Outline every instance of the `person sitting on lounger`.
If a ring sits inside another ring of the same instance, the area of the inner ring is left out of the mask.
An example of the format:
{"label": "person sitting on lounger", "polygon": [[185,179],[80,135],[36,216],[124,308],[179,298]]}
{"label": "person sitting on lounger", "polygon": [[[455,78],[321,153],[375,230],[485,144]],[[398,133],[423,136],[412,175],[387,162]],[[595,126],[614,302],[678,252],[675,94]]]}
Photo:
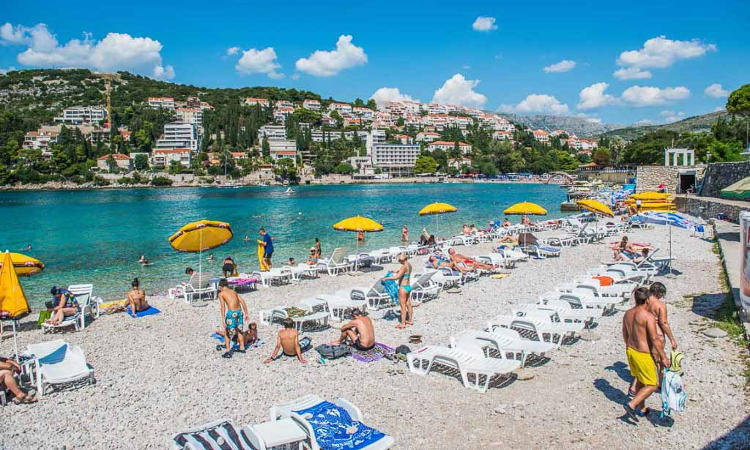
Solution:
{"label": "person sitting on lounger", "polygon": [[53,296],[53,301],[55,305],[52,310],[52,317],[46,322],[53,325],[57,325],[61,323],[65,317],[75,315],[80,311],[80,307],[75,297],[76,296],[66,289],[62,288],[58,288],[55,286],[50,291]]}
{"label": "person sitting on lounger", "polygon": [[[302,353],[298,331],[294,329],[294,321],[290,318],[285,318],[282,322],[283,328],[279,330],[276,345],[272,354],[270,357],[263,361],[265,363],[269,363],[277,359],[277,356],[280,349],[283,353],[283,355],[290,357],[297,357],[302,364],[308,362],[302,357]],[[308,340],[306,347],[310,345],[309,338],[303,338]]]}
{"label": "person sitting on lounger", "polygon": [[532,223],[529,218],[525,215],[523,215],[521,220],[521,224],[524,225],[528,226],[532,225]]}
{"label": "person sitting on lounger", "polygon": [[244,300],[233,290],[229,287],[226,279],[221,279],[219,283],[220,291],[218,296],[221,307],[221,316],[224,320],[226,353],[221,356],[225,358],[231,358],[233,352],[231,342],[233,337],[237,335],[239,346],[238,352],[245,353],[245,346],[243,330],[244,317],[248,316],[247,306]]}
{"label": "person sitting on lounger", "polygon": [[511,226],[511,223],[506,217],[502,223],[502,227],[504,228],[507,228]]}
{"label": "person sitting on lounger", "polygon": [[518,237],[516,236],[506,235],[499,240],[498,244],[500,245],[509,244],[514,245],[518,245]]}
{"label": "person sitting on lounger", "polygon": [[455,250],[451,248],[448,252],[452,262],[457,266],[463,264],[467,266],[472,268],[476,268],[486,270],[492,270],[495,268],[491,265],[479,262],[462,254],[458,254]]}
{"label": "person sitting on lounger", "polygon": [[189,282],[183,283],[183,286],[190,285],[194,289],[202,289],[208,286],[210,280],[207,273],[203,273],[195,272],[191,267],[186,268],[185,273],[190,276]]}
{"label": "person sitting on lounger", "polygon": [[370,318],[365,315],[356,307],[352,312],[352,320],[341,327],[341,335],[338,341],[334,342],[333,345],[347,344],[361,351],[366,351],[371,349],[375,346],[374,327]]}
{"label": "person sitting on lounger", "polygon": [[305,262],[309,265],[315,265],[318,263],[319,259],[317,255],[317,250],[313,246],[310,250],[310,254],[307,261]]}
{"label": "person sitting on lounger", "polygon": [[131,289],[127,295],[127,301],[131,309],[131,316],[135,317],[138,312],[144,311],[149,308],[149,306],[146,300],[146,295],[144,290],[139,287],[139,281],[136,277],[131,283]]}
{"label": "person sitting on lounger", "polygon": [[20,388],[15,378],[15,374],[21,374],[21,368],[18,363],[8,358],[0,357],[0,391],[8,390],[14,395],[12,401],[17,404],[34,403],[38,400],[23,392]]}

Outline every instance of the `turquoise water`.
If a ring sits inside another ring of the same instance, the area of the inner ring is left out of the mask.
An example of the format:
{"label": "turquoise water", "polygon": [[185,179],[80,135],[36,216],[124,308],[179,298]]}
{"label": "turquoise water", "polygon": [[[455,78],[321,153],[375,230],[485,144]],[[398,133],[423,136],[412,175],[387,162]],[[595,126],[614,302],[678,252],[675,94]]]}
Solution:
{"label": "turquoise water", "polygon": [[[554,185],[510,184],[403,184],[393,185],[298,186],[293,194],[286,194],[282,187],[251,187],[235,189],[205,188],[183,188],[0,193],[0,210],[3,226],[0,230],[0,249],[22,252],[42,260],[47,266],[41,274],[21,280],[30,302],[37,307],[49,299],[50,286],[89,282],[95,283],[95,293],[107,299],[123,298],[133,277],[139,277],[148,292],[161,292],[184,278],[184,269],[188,266],[197,267],[199,255],[174,251],[167,242],[167,237],[185,223],[201,219],[221,220],[231,223],[235,238],[221,247],[205,253],[214,253],[217,261],[203,264],[213,273],[219,273],[221,261],[226,255],[233,255],[242,272],[257,269],[256,241],[258,228],[264,225],[274,238],[275,248],[274,263],[278,264],[292,256],[304,262],[315,237],[321,238],[324,256],[337,246],[355,248],[355,234],[332,230],[332,223],[359,213],[384,223],[384,232],[369,233],[364,248],[380,248],[398,244],[402,224],[408,224],[411,239],[416,239],[423,226],[434,232],[435,217],[420,217],[416,214],[423,206],[434,201],[450,202],[459,212],[440,216],[440,235],[456,234],[462,223],[473,223],[482,229],[492,220],[500,218],[503,209],[519,201],[534,201],[548,209],[550,217],[560,217],[559,204],[565,200],[565,191]],[[143,268],[136,262],[142,253],[155,264]],[[244,235],[250,235],[251,242],[243,242]],[[31,251],[24,250],[29,243],[33,246]]]}

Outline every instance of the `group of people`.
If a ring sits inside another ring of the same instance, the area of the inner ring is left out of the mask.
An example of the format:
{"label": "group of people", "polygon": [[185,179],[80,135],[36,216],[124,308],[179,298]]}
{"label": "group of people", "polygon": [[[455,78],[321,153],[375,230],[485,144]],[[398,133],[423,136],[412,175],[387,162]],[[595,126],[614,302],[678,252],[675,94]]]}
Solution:
{"label": "group of people", "polygon": [[642,243],[634,243],[629,241],[627,236],[623,236],[619,242],[614,242],[610,245],[613,252],[613,261],[616,262],[630,260],[637,263],[648,257],[649,253],[654,250],[650,244]]}
{"label": "group of people", "polygon": [[624,404],[625,414],[624,418],[631,423],[637,421],[639,417],[646,417],[650,411],[645,405],[647,398],[659,389],[664,370],[670,367],[672,361],[667,356],[665,350],[665,337],[669,339],[672,352],[677,351],[678,345],[668,321],[666,305],[663,300],[666,294],[666,287],[661,282],[654,282],[649,288],[643,287],[637,288],[633,294],[635,305],[625,313],[623,318],[622,331],[623,338],[626,348],[626,355],[631,375],[635,377],[628,389],[628,401]]}

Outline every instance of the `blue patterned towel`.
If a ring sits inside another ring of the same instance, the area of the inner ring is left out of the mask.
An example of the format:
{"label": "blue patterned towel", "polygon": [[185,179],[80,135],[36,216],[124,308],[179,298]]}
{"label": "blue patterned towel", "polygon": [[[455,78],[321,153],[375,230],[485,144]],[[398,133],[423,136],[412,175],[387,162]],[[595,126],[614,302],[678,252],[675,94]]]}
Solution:
{"label": "blue patterned towel", "polygon": [[313,428],[318,445],[324,449],[336,450],[343,449],[358,449],[366,447],[386,436],[381,432],[352,419],[344,409],[330,402],[324,401],[314,406],[303,410],[295,411],[309,422]]}
{"label": "blue patterned towel", "polygon": [[[398,303],[398,293],[399,289],[398,286],[394,280],[388,280],[386,281],[380,281],[383,285],[385,290],[390,297],[393,303]],[[385,274],[385,277],[390,277],[393,275],[390,271]]]}

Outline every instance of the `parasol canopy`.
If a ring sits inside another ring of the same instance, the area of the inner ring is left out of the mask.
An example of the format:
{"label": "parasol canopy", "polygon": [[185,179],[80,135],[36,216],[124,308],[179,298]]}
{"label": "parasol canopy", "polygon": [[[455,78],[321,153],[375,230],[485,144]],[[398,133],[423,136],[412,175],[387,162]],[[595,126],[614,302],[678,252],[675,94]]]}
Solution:
{"label": "parasol canopy", "polygon": [[437,202],[424,206],[419,212],[419,216],[429,215],[449,213],[456,212],[457,208],[447,203]]}
{"label": "parasol canopy", "polygon": [[721,190],[721,196],[725,198],[737,199],[744,200],[750,200],[750,176],[743,179]]}
{"label": "parasol canopy", "polygon": [[[42,271],[45,266],[41,261],[26,255],[18,253],[10,253],[10,258],[17,276],[29,276],[34,275]],[[2,268],[5,257],[2,262],[0,260],[0,268]]]}
{"label": "parasol canopy", "polygon": [[583,199],[576,202],[579,207],[588,211],[605,216],[613,218],[614,214],[608,206],[600,201],[592,199]]}
{"label": "parasol canopy", "polygon": [[333,225],[333,228],[339,231],[353,231],[357,232],[361,231],[366,232],[377,232],[383,230],[383,226],[377,222],[366,217],[359,216],[355,216],[343,220]]}
{"label": "parasol canopy", "polygon": [[31,312],[28,302],[15,270],[10,253],[7,250],[2,256],[2,268],[0,268],[0,312],[7,318],[15,319],[23,316]]}
{"label": "parasol canopy", "polygon": [[188,223],[182,227],[175,233],[168,238],[170,244],[175,250],[186,252],[200,252],[220,246],[232,239],[233,233],[229,224],[225,222],[205,220]]}
{"label": "parasol canopy", "polygon": [[506,215],[547,215],[547,210],[540,206],[534,203],[528,202],[521,202],[511,206],[502,212]]}

